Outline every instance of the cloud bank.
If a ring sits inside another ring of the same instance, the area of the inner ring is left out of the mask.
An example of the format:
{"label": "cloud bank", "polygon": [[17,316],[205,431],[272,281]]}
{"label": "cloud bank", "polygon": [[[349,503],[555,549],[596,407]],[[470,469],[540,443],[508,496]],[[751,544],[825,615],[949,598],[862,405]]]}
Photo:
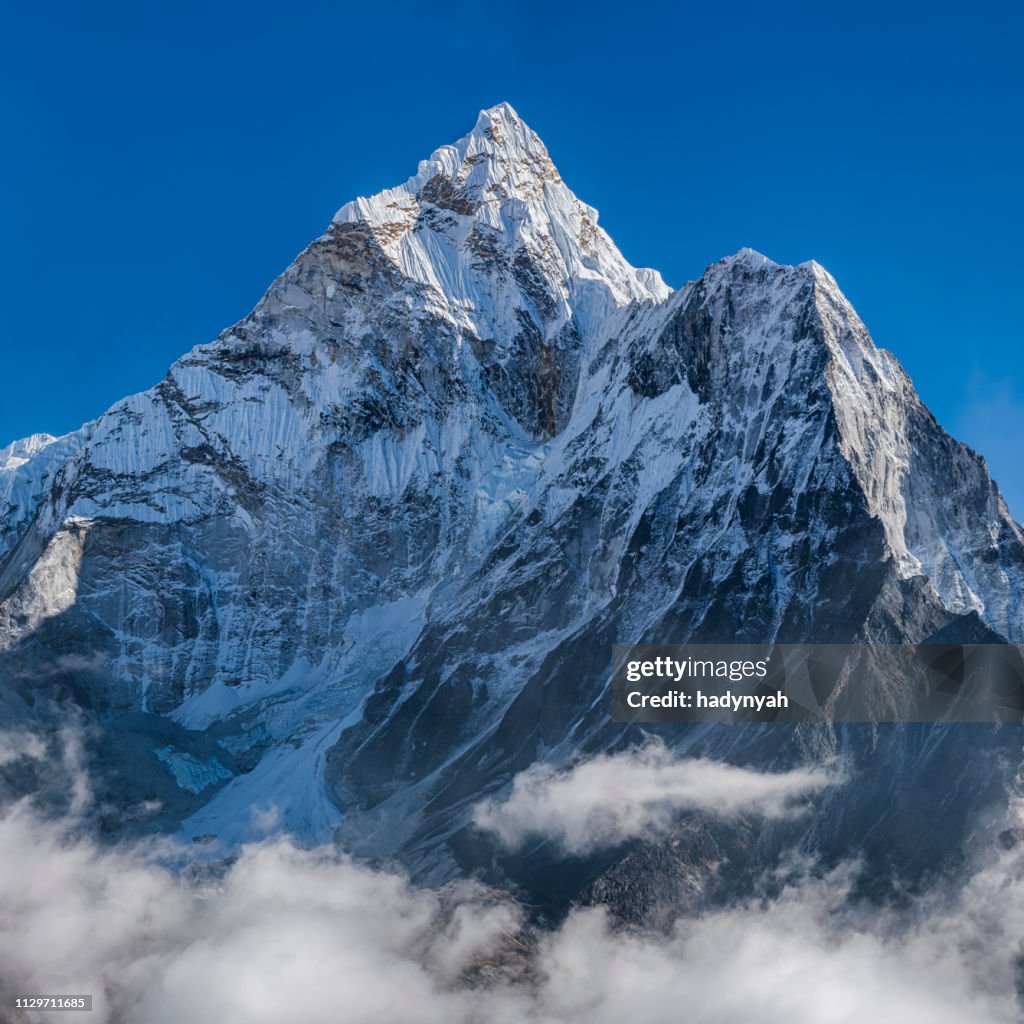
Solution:
{"label": "cloud bank", "polygon": [[[45,822],[25,800],[0,814],[0,992],[92,994],[96,1000],[89,1024],[338,1024],[622,1024],[655,1024],[686,1019],[707,1024],[891,1024],[925,1020],[932,1024],[1007,1024],[1021,1017],[1016,995],[1024,932],[1024,857],[1019,846],[1007,849],[954,892],[932,892],[910,912],[865,908],[849,898],[856,864],[822,877],[798,874],[777,899],[756,899],[680,922],[669,936],[622,930],[601,909],[576,910],[561,926],[543,933],[524,927],[524,912],[511,898],[468,882],[437,890],[417,887],[401,876],[360,866],[332,849],[303,850],[281,837],[246,847],[231,864],[167,869],[168,844],[101,846],[74,832],[81,819]],[[692,761],[685,784],[715,794],[728,814],[757,809],[783,814],[826,781],[820,777],[736,775]],[[597,766],[648,772],[644,799],[679,779],[663,752],[647,751],[631,759],[607,758]],[[567,791],[578,802],[579,766]],[[608,777],[582,774],[589,787]],[[29,1024],[48,1016],[20,1015]]]}
{"label": "cloud bank", "polygon": [[1001,1024],[1019,1019],[1013,984],[1024,926],[1024,889],[1004,863],[976,876],[955,899],[935,900],[912,920],[885,913],[857,914],[844,902],[851,872],[797,882],[771,903],[756,901],[681,923],[669,938],[615,930],[602,910],[580,910],[523,955],[518,907],[473,885],[438,891],[415,888],[400,876],[368,870],[326,850],[302,851],[283,839],[249,847],[221,878],[190,881],[153,863],[141,849],[102,849],[36,819],[23,805],[0,821],[0,989],[11,991],[89,993],[96,997],[93,1024],[118,1022],[224,1024],[336,1023],[573,1024],[653,1024],[685,1017],[705,1024],[860,1024],[864,1021]]}
{"label": "cloud bank", "polygon": [[836,776],[820,768],[803,768],[783,773],[763,773],[707,759],[676,759],[663,745],[654,743],[620,754],[597,756],[562,772],[541,763],[515,777],[510,795],[502,801],[486,801],[477,806],[474,820],[478,827],[493,834],[506,848],[515,849],[536,838],[552,839],[569,854],[581,854],[634,839],[655,837],[668,831],[681,812],[697,811],[721,817],[755,814],[770,818],[789,817],[803,810],[806,799],[836,780]]}

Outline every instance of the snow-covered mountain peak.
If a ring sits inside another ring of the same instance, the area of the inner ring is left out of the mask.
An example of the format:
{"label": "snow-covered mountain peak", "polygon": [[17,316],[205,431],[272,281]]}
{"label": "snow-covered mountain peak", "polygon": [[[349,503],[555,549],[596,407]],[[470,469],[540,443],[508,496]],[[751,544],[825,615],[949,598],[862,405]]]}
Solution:
{"label": "snow-covered mountain peak", "polygon": [[508,102],[503,101],[480,111],[472,134],[481,133],[485,135],[490,135],[496,127],[500,131],[503,126],[518,130],[530,136],[532,141],[543,148],[543,143]]}
{"label": "snow-covered mountain peak", "polygon": [[562,180],[541,140],[507,103],[482,110],[471,133],[435,151],[404,184],[346,204],[335,216],[330,232],[351,237],[365,224],[372,236],[371,243],[415,286],[421,287],[427,307],[472,337],[506,348],[520,338],[526,322],[542,341],[569,346],[591,333],[613,309],[635,301],[661,301],[671,293],[656,271],[632,268],[598,224],[598,212],[578,199]]}
{"label": "snow-covered mountain peak", "polygon": [[[506,102],[481,111],[471,132],[452,143],[439,147],[425,160],[420,161],[417,172],[401,186],[385,190],[373,197],[357,199],[340,208],[334,219],[339,223],[375,218],[382,203],[385,209],[395,209],[387,204],[401,201],[403,197],[418,196],[426,189],[425,200],[442,209],[467,215],[476,203],[499,200],[510,193],[525,199],[538,195],[546,182],[560,182],[561,178],[540,138]],[[461,195],[442,194],[440,177],[460,189]]]}
{"label": "snow-covered mountain peak", "polygon": [[39,502],[45,495],[57,471],[80,449],[91,429],[90,424],[77,431],[58,437],[45,433],[38,433],[15,441],[0,450],[0,561],[35,514]]}
{"label": "snow-covered mountain peak", "polygon": [[824,288],[841,296],[841,292],[835,278],[816,260],[807,260],[795,265],[779,263],[753,248],[743,247],[735,253],[720,260],[708,268],[707,274],[713,277],[750,274],[762,271],[768,274],[785,274],[792,280],[806,281],[808,278]]}
{"label": "snow-covered mountain peak", "polygon": [[[431,850],[460,823],[449,793],[483,793],[562,744],[606,743],[607,652],[614,641],[717,639],[835,642],[861,638],[923,641],[934,635],[1024,637],[1024,540],[979,459],[940,431],[894,358],[878,348],[830,275],[814,262],[789,267],[743,248],[670,296],[657,273],[632,268],[556,171],[542,142],[506,104],[483,111],[469,135],[435,151],[406,183],[347,205],[239,324],[180,358],[155,388],[126,398],[74,435],[29,438],[0,452],[0,673],[80,694],[127,750],[122,806],[166,806],[146,831],[185,820],[186,835],[246,839],[255,806],[280,806],[283,825],[311,838],[331,836],[341,816],[380,812],[396,830],[366,828],[394,850]],[[19,681],[6,720],[18,711]]]}
{"label": "snow-covered mountain peak", "polygon": [[46,433],[37,433],[15,441],[0,449],[0,470],[13,470],[23,464],[35,454],[56,441],[56,437]]}
{"label": "snow-covered mountain peak", "polygon": [[[467,155],[483,154],[496,163],[505,162],[511,164],[530,158],[550,163],[550,158],[546,147],[540,138],[506,101],[491,107],[481,110],[473,129],[461,142],[466,142]],[[552,164],[547,170],[557,176],[557,172]]]}
{"label": "snow-covered mountain peak", "polygon": [[749,247],[743,247],[733,255],[720,261],[726,265],[738,265],[754,269],[768,266],[775,267],[779,265],[763,254]]}
{"label": "snow-covered mountain peak", "polygon": [[809,287],[810,279],[805,265],[795,266],[778,263],[752,248],[745,247],[732,254],[708,266],[696,285],[706,295],[710,297],[721,291],[731,289],[737,285],[746,286],[757,284],[776,294],[780,291],[797,292],[805,297],[810,295]]}

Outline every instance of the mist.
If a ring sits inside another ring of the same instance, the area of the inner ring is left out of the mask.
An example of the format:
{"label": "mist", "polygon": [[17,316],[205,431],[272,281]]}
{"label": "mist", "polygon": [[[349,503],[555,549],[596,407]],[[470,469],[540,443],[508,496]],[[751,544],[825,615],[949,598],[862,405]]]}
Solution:
{"label": "mist", "polygon": [[[716,1024],[858,1022],[1009,1022],[1019,1019],[1016,986],[1024,925],[1024,863],[1017,848],[1005,849],[956,888],[930,891],[910,911],[864,906],[851,899],[857,863],[824,874],[793,858],[779,896],[754,898],[676,923],[667,935],[622,928],[601,908],[576,908],[557,929],[539,930],[512,896],[466,881],[435,889],[416,886],[400,873],[361,866],[333,847],[302,849],[285,835],[247,846],[223,863],[204,864],[188,848],[168,840],[102,846],[82,830],[87,813],[48,821],[24,798],[0,816],[0,988],[7,993],[93,994],[95,1024],[197,1022],[421,1022],[642,1023],[686,1019]],[[636,771],[675,772],[672,778],[709,780],[743,785],[764,811],[791,814],[791,800],[827,784],[827,774],[733,775],[725,767],[678,760],[659,750],[629,755]],[[593,783],[614,759],[606,758],[553,777],[542,788],[545,813],[580,817],[580,778]],[[39,755],[36,743],[7,739],[3,748],[11,757]],[[481,811],[482,819],[508,812],[508,803]],[[535,793],[538,770],[517,791]],[[605,834],[567,829],[564,837]]]}

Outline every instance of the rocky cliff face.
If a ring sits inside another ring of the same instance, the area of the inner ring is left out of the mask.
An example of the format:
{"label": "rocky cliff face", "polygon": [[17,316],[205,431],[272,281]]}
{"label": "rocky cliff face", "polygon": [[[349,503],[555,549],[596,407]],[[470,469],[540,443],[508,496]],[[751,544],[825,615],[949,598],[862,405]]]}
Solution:
{"label": "rocky cliff face", "polygon": [[[467,827],[470,806],[528,764],[628,742],[607,712],[609,645],[617,641],[1024,639],[1024,538],[977,455],[945,434],[920,402],[897,360],[876,347],[832,278],[816,263],[787,268],[745,249],[672,294],[654,271],[632,269],[557,173],[542,143],[506,104],[483,112],[470,135],[435,152],[404,185],[346,205],[242,322],[174,363],[164,380],[66,438],[35,437],[0,451],[0,685],[9,718],[29,720],[72,704],[97,726],[92,750],[110,802],[110,828],[164,828],[240,841],[272,805],[284,827],[321,839],[337,831],[368,855],[398,855],[434,878],[468,869],[482,857]],[[835,731],[809,738],[682,728],[665,738],[684,748],[767,764],[811,755],[845,742]],[[899,759],[907,786],[931,769],[897,739],[884,759],[875,752],[877,780]],[[828,812],[850,824],[849,842],[897,799],[869,786],[875,810]]]}

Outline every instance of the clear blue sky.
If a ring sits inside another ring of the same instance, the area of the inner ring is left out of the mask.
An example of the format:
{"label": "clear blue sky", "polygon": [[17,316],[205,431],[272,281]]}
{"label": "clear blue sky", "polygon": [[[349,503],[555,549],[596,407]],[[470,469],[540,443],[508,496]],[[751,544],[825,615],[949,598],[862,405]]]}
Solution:
{"label": "clear blue sky", "polygon": [[1019,520],[1024,514],[1024,230],[1024,21],[1018,5],[755,3],[701,4],[485,3],[99,3],[8,4],[0,46],[4,120],[0,167],[4,204],[0,286],[0,443],[35,431],[64,432],[95,416],[119,397],[157,382],[175,357],[246,314],[272,279],[348,199],[402,181],[432,149],[467,132],[481,107],[508,99],[539,133],[571,188],[601,211],[602,222],[632,263],[658,267],[672,286],[698,276],[706,265],[748,244],[783,263],[815,258],[834,274],[880,344],[898,354],[941,423],[986,455]]}

